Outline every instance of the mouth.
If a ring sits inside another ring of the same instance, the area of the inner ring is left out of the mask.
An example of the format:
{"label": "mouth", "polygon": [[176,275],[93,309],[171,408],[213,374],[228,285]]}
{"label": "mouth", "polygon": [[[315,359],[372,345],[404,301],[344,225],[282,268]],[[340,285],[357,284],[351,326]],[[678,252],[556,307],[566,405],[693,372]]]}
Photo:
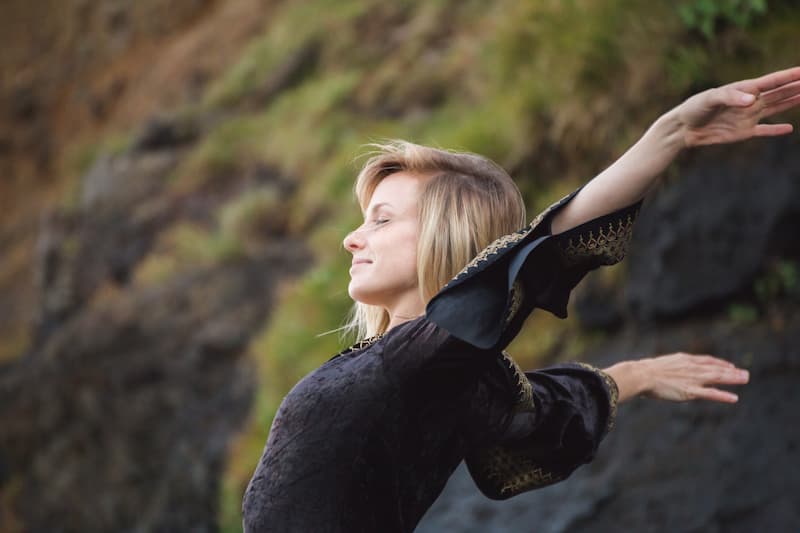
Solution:
{"label": "mouth", "polygon": [[372,261],[365,259],[357,259],[359,260],[355,260],[352,262],[352,266],[354,266],[360,264],[365,264],[372,263]]}

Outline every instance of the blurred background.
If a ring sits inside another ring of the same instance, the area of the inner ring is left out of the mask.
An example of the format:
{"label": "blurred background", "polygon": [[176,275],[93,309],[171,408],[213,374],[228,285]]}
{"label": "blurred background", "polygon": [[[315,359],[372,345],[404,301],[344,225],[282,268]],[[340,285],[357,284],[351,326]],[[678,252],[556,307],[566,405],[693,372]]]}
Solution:
{"label": "blurred background", "polygon": [[[346,290],[350,259],[340,242],[362,219],[351,188],[368,142],[391,138],[480,153],[497,161],[516,179],[532,216],[606,167],[639,137],[659,115],[697,91],[799,64],[800,4],[787,0],[442,0],[381,2],[376,0],[3,0],[0,11],[0,532],[148,531],[241,531],[241,497],[262,452],[276,407],[294,383],[354,340],[318,334],[341,326],[351,303]],[[525,369],[574,358],[599,365],[676,351],[715,354],[750,369],[751,379],[736,404],[664,404],[641,398],[620,407],[618,423],[594,460],[563,483],[498,503],[482,497],[461,467],[417,529],[422,532],[703,531],[794,531],[800,522],[797,417],[800,329],[800,136],[791,136],[694,151],[674,162],[642,209],[627,261],[592,273],[573,293],[568,320],[536,311],[509,350]],[[800,124],[798,113],[778,118]]]}

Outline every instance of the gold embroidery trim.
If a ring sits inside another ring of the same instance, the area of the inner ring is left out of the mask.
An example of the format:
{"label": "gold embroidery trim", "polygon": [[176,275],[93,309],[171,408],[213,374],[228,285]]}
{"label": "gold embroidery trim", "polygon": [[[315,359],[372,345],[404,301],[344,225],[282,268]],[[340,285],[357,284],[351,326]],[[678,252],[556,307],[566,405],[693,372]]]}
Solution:
{"label": "gold embroidery trim", "polygon": [[516,315],[522,303],[524,295],[524,288],[522,282],[518,279],[513,283],[511,291],[511,300],[507,314],[507,315],[504,321],[504,326],[507,326],[513,319]]}
{"label": "gold embroidery trim", "polygon": [[[474,477],[483,483],[485,488],[494,498],[505,499],[527,491],[553,484],[566,478],[567,474],[553,471],[535,461],[524,448],[520,449],[504,445],[497,445],[475,452],[469,456],[467,464]],[[535,409],[531,384],[519,366],[507,352],[502,351],[503,361],[517,379],[517,403],[513,412]],[[613,429],[618,401],[618,388],[615,381],[607,373],[592,365],[575,361],[576,365],[593,372],[602,378],[609,392],[610,413],[607,428],[607,432]]]}
{"label": "gold embroidery trim", "polygon": [[633,213],[624,218],[593,229],[582,233],[576,237],[571,237],[560,247],[564,261],[567,266],[573,266],[589,258],[596,257],[601,258],[601,264],[612,265],[621,261],[626,255],[631,237],[636,214]]}
{"label": "gold embroidery trim", "polygon": [[378,334],[358,341],[349,347],[341,351],[332,357],[330,358],[332,359],[370,346],[382,338],[384,334]]}
{"label": "gold embroidery trim", "polygon": [[[565,475],[557,473],[534,461],[526,449],[517,449],[504,445],[497,445],[476,451],[468,457],[467,464],[474,477],[482,482],[486,491],[494,498],[505,499],[523,492],[548,485],[564,479]],[[516,381],[516,403],[512,412],[535,411],[535,406],[531,384],[518,364],[507,351],[501,351],[502,361]]]}
{"label": "gold embroidery trim", "polygon": [[535,408],[532,390],[532,386],[521,368],[508,352],[502,351],[501,353],[502,361],[506,366],[513,377],[516,381],[516,392],[517,394],[514,412],[525,411],[530,411]]}
{"label": "gold embroidery trim", "polygon": [[493,498],[505,499],[515,495],[563,480],[566,476],[548,469],[534,461],[524,450],[519,450],[506,447],[494,446],[484,451],[481,455],[473,457],[467,465],[474,472],[476,477],[491,485],[487,489]]}
{"label": "gold embroidery trim", "polygon": [[619,397],[619,393],[618,386],[612,377],[604,371],[590,364],[582,362],[573,362],[577,365],[593,372],[599,376],[603,381],[609,393],[609,416],[607,424],[607,432],[610,432],[614,428]]}
{"label": "gold embroidery trim", "polygon": [[491,256],[513,244],[519,242],[532,232],[544,219],[548,214],[561,205],[564,200],[574,193],[573,191],[552,204],[539,214],[525,227],[513,233],[501,236],[487,246],[472,259],[457,275],[452,278],[450,282],[460,279],[468,274]]}
{"label": "gold embroidery trim", "polygon": [[497,254],[501,250],[506,248],[510,245],[520,241],[530,232],[526,229],[506,235],[500,237],[491,243],[474,257],[451,281],[458,279],[466,275],[489,258],[489,256]]}

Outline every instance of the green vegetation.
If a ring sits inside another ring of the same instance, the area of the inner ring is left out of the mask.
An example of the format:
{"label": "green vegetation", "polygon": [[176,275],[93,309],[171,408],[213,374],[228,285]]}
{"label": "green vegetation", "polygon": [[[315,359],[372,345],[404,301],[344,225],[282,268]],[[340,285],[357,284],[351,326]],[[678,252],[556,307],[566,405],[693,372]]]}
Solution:
{"label": "green vegetation", "polygon": [[219,208],[216,224],[211,227],[189,222],[179,222],[161,234],[154,249],[137,268],[135,275],[136,282],[144,285],[157,284],[172,276],[189,269],[217,265],[244,257],[258,254],[271,236],[282,232],[286,225],[286,212],[282,207],[278,192],[271,188],[260,188],[237,196]]}
{"label": "green vegetation", "polygon": [[732,24],[740,28],[748,28],[759,15],[763,15],[767,9],[767,0],[690,0],[678,5],[678,12],[682,21],[689,29],[698,31],[707,39],[712,39],[722,26],[726,23]]}
{"label": "green vegetation", "polygon": [[67,162],[66,169],[65,186],[60,195],[60,202],[59,207],[67,211],[73,211],[79,208],[82,191],[82,178],[90,169],[100,155],[105,154],[112,156],[122,154],[130,148],[134,138],[132,134],[119,132],[105,136],[101,141],[87,141],[81,142],[71,149],[66,158]]}
{"label": "green vegetation", "polygon": [[800,298],[800,271],[797,263],[789,260],[776,260],[754,283],[754,291],[759,302],[763,305],[781,298]]}
{"label": "green vegetation", "polygon": [[796,261],[778,258],[768,264],[756,278],[753,283],[751,301],[738,301],[730,303],[727,308],[728,319],[735,324],[750,324],[769,316],[774,309],[787,300],[800,301],[800,267]]}
{"label": "green vegetation", "polygon": [[743,303],[733,303],[728,306],[728,319],[733,323],[742,325],[755,323],[759,319],[760,315],[758,308],[754,305]]}

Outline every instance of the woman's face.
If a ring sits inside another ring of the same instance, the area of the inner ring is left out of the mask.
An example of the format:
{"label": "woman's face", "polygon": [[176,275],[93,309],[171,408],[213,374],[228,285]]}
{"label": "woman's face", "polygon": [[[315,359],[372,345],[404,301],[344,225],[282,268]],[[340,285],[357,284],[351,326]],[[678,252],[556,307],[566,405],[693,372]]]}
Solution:
{"label": "woman's face", "polygon": [[417,267],[418,213],[417,207],[420,188],[427,177],[404,171],[391,174],[380,181],[373,194],[368,206],[363,224],[344,238],[343,245],[353,255],[348,290],[350,297],[362,303],[384,307],[392,317],[411,318],[425,311],[418,290]]}

